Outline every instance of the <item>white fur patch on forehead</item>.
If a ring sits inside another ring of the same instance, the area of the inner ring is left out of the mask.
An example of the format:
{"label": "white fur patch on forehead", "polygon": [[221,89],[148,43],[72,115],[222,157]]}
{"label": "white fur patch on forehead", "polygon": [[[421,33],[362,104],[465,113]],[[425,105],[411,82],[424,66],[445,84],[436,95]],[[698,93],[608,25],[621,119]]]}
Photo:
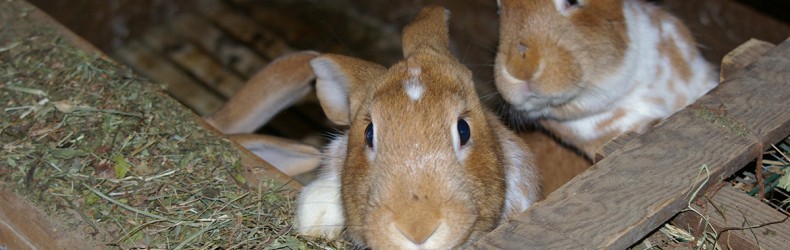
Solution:
{"label": "white fur patch on forehead", "polygon": [[421,69],[419,66],[411,65],[408,69],[409,77],[403,82],[403,86],[406,93],[409,97],[411,101],[418,101],[421,99],[424,92],[424,87],[419,80],[419,77],[421,73]]}

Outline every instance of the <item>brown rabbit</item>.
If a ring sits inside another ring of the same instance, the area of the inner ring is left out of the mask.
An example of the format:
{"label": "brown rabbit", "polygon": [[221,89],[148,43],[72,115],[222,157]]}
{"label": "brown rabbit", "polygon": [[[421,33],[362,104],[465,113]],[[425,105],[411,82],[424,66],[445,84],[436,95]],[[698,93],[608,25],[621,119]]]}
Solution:
{"label": "brown rabbit", "polygon": [[325,150],[321,176],[302,190],[297,209],[297,229],[303,234],[336,238],[344,228],[348,238],[356,243],[378,249],[416,249],[457,248],[468,244],[512,215],[526,209],[538,198],[537,175],[531,164],[532,157],[523,143],[490,112],[484,109],[474,88],[470,71],[451,56],[448,47],[448,13],[443,7],[428,7],[404,30],[403,39],[405,59],[389,68],[354,58],[337,55],[322,55],[311,61],[317,80],[317,93],[324,111],[333,122],[349,126],[348,131],[336,137]]}
{"label": "brown rabbit", "polygon": [[601,145],[615,136],[628,131],[643,132],[662,119],[685,107],[717,85],[716,74],[697,49],[691,33],[679,20],[652,4],[639,0],[500,0],[500,43],[495,66],[496,85],[501,95],[512,107],[519,118],[535,121],[565,142],[578,148],[590,159]]}

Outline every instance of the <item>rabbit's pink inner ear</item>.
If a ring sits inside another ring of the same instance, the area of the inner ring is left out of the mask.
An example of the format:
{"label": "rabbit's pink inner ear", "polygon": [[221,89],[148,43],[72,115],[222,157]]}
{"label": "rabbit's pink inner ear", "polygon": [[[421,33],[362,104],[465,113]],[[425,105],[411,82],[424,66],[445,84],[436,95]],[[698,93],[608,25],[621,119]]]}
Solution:
{"label": "rabbit's pink inner ear", "polygon": [[426,49],[446,56],[451,56],[449,49],[449,38],[448,21],[450,17],[450,12],[442,7],[438,6],[430,6],[425,8],[421,11],[413,22],[404,28],[403,37],[403,47],[404,57],[408,57],[418,51]]}
{"label": "rabbit's pink inner ear", "polygon": [[350,125],[350,109],[349,92],[352,78],[343,71],[340,66],[334,60],[324,57],[319,57],[310,61],[310,64],[317,78],[316,85],[317,96],[324,111],[328,118],[333,122],[339,125]]}

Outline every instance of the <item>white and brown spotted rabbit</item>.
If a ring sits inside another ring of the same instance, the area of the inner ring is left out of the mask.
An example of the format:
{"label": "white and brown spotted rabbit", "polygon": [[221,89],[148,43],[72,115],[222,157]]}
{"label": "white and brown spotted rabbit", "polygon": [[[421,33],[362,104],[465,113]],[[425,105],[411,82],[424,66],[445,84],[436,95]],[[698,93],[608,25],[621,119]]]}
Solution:
{"label": "white and brown spotted rabbit", "polygon": [[689,31],[679,20],[656,6],[641,0],[500,0],[500,43],[495,66],[496,85],[500,93],[522,119],[534,120],[562,140],[578,148],[589,157],[604,143],[613,137],[627,131],[643,132],[662,119],[685,107],[718,84],[712,68],[701,56]]}
{"label": "white and brown spotted rabbit", "polygon": [[403,39],[405,59],[389,68],[357,59],[338,55],[322,55],[310,61],[316,75],[318,97],[326,114],[333,122],[349,126],[348,130],[335,138],[325,150],[322,172],[317,180],[304,188],[300,196],[297,211],[297,230],[302,234],[335,238],[345,231],[347,237],[356,243],[378,249],[437,249],[456,248],[468,244],[514,214],[527,209],[538,197],[537,176],[531,164],[531,156],[525,145],[492,114],[484,109],[474,88],[470,71],[452,57],[448,49],[448,12],[442,7],[428,7],[421,12],[414,22],[404,29]]}

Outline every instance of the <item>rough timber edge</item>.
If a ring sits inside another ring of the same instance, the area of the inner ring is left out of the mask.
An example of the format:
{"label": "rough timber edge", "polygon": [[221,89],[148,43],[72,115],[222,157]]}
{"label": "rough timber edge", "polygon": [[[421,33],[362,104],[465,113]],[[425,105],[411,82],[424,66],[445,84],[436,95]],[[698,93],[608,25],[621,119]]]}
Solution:
{"label": "rough timber edge", "polygon": [[[472,248],[479,249],[503,248],[510,249],[554,248],[559,249],[586,248],[625,249],[668,220],[685,207],[694,190],[699,188],[703,191],[743,166],[767,145],[785,137],[790,131],[790,114],[779,117],[751,117],[757,113],[782,113],[775,110],[788,100],[787,81],[790,70],[790,38],[765,54],[743,70],[731,75],[728,80],[695,103],[658,125],[656,129],[640,136],[628,135],[608,149],[609,153],[588,170],[513,220],[501,226],[476,243]],[[759,94],[761,98],[752,98],[737,93]],[[726,153],[721,159],[712,159],[717,152]],[[728,149],[711,149],[712,143]],[[770,110],[755,112],[757,108]],[[673,163],[677,166],[662,166]],[[650,196],[645,199],[638,196]]]}

